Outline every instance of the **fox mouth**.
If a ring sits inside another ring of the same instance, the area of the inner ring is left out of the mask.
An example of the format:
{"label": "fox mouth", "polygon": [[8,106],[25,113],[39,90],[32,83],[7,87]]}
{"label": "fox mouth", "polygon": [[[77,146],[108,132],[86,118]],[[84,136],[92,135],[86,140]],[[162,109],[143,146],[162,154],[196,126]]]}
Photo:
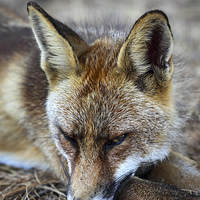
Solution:
{"label": "fox mouth", "polygon": [[156,162],[151,162],[149,163],[147,162],[143,163],[141,163],[141,164],[135,172],[133,171],[127,173],[123,175],[117,180],[110,184],[106,189],[103,198],[106,199],[116,199],[114,198],[118,196],[118,194],[122,192],[124,187],[127,183],[128,182],[133,178],[133,176],[144,179],[148,178],[148,176],[149,174],[156,164]]}

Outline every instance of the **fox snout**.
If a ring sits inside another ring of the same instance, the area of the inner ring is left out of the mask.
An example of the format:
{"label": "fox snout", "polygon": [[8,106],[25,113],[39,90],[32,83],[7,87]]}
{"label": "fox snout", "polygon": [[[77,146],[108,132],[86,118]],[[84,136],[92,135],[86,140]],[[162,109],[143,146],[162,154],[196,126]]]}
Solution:
{"label": "fox snout", "polygon": [[[104,199],[103,197],[107,192],[108,184],[112,181],[114,173],[113,174],[112,168],[109,168],[109,165],[102,165],[103,160],[105,156],[103,150],[102,152],[103,145],[101,144],[97,145],[94,147],[95,144],[90,142],[90,143],[86,141],[86,139],[79,143],[79,147],[77,150],[77,157],[75,162],[72,161],[70,164],[71,168],[70,180],[67,193],[68,193],[68,199],[90,200],[91,199]],[[69,160],[73,160],[70,157]]]}
{"label": "fox snout", "polygon": [[104,175],[102,170],[100,170],[99,165],[88,167],[89,169],[89,176],[87,176],[87,173],[83,173],[81,170],[84,170],[84,167],[79,167],[82,169],[74,174],[74,175],[72,179],[73,180],[67,192],[67,194],[68,200],[114,200],[115,198],[115,194],[116,194],[120,193],[122,186],[128,182],[132,178],[133,174],[132,172],[123,175],[116,180],[111,180],[111,177]]}
{"label": "fox snout", "polygon": [[71,187],[70,187],[68,192],[70,196],[74,197],[72,199],[80,199],[88,200],[95,196],[98,190],[100,182],[99,181],[99,175],[101,174],[101,170],[99,165],[97,164],[93,164],[89,166],[87,164],[88,161],[87,160],[85,165],[81,165],[75,168],[75,171],[72,177]]}

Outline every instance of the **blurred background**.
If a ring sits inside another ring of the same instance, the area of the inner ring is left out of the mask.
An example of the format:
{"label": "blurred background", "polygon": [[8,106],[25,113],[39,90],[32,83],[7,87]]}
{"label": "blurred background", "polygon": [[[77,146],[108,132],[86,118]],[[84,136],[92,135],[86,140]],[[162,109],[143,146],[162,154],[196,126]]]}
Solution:
{"label": "blurred background", "polygon": [[[68,21],[69,18],[75,21],[82,21],[86,19],[97,20],[103,16],[111,15],[121,19],[127,22],[131,27],[137,19],[145,12],[154,9],[158,9],[162,10],[166,13],[169,18],[175,40],[175,43],[179,43],[175,46],[176,54],[182,55],[182,51],[185,57],[193,62],[189,62],[193,67],[200,66],[200,1],[198,0],[129,0],[35,0],[39,5],[52,15],[63,22]],[[0,0],[0,3],[13,10],[20,15],[25,19],[27,19],[26,5],[28,1],[26,0]]]}

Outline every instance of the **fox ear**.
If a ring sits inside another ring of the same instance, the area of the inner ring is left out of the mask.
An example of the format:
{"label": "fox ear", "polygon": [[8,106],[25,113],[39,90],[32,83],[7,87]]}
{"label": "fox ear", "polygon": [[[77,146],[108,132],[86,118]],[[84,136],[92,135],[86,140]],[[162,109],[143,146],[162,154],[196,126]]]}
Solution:
{"label": "fox ear", "polygon": [[34,35],[41,51],[41,66],[47,76],[50,85],[55,84],[58,79],[60,80],[64,78],[67,78],[78,71],[78,58],[89,46],[71,29],[60,22],[54,19],[50,16],[38,5],[34,2],[29,2],[27,6],[30,22]]}
{"label": "fox ear", "polygon": [[167,16],[161,11],[156,10],[148,12],[141,17],[134,25],[130,33],[125,42],[122,46],[118,58],[118,66],[119,70],[126,74],[126,76],[134,81],[136,85],[140,90],[151,91],[159,87],[167,87],[171,81],[172,74],[173,70],[172,55],[173,45],[173,38]]}

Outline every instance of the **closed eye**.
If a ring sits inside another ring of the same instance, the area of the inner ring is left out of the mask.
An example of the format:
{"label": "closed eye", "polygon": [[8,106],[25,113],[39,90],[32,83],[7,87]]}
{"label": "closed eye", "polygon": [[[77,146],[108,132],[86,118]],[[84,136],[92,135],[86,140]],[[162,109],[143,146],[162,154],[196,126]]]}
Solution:
{"label": "closed eye", "polygon": [[127,135],[126,134],[122,134],[124,135],[121,135],[115,138],[107,143],[106,144],[106,150],[113,148],[115,146],[119,145],[125,140]]}
{"label": "closed eye", "polygon": [[76,139],[69,137],[67,134],[63,133],[64,136],[66,140],[69,140],[67,141],[71,142],[71,144],[75,147],[76,147],[78,143],[77,143]]}
{"label": "closed eye", "polygon": [[69,141],[72,145],[72,146],[77,147],[78,144],[77,140],[73,138],[68,136],[60,127],[58,127],[60,131],[60,132],[64,137],[65,139]]}

